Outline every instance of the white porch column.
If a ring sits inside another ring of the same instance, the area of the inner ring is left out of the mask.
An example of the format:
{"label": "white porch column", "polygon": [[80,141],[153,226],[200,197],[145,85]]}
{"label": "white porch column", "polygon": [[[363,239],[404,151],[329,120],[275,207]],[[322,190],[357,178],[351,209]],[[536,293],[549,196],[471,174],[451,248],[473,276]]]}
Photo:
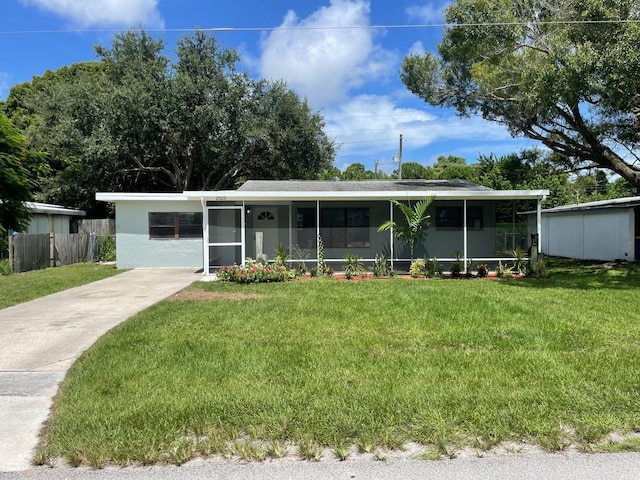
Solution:
{"label": "white porch column", "polygon": [[200,197],[203,219],[202,218],[203,226],[203,275],[210,275],[209,268],[209,230],[208,211],[204,197]]}
{"label": "white porch column", "polygon": [[541,211],[541,207],[542,199],[538,197],[537,202],[536,215],[536,219],[537,227],[536,225],[538,240],[538,244],[537,249],[539,255],[541,252],[542,238]]}
{"label": "white porch column", "polygon": [[468,241],[467,218],[467,201],[465,198],[463,201],[463,251],[464,271],[465,275],[467,272]]}
{"label": "white porch column", "polygon": [[246,205],[244,199],[242,203],[241,216],[241,246],[242,266],[244,267],[246,264],[246,209]]}
{"label": "white porch column", "polygon": [[317,264],[319,261],[319,249],[320,227],[320,202],[318,199],[316,202],[316,258]]}
{"label": "white porch column", "polygon": [[292,248],[293,238],[292,240],[293,232],[292,234],[293,228],[292,206],[291,202],[290,204],[289,202],[289,230],[288,234],[289,240],[289,244],[288,248],[289,258],[291,258],[292,254]]}
{"label": "white porch column", "polygon": [[[394,232],[392,227],[390,230],[390,257],[391,267],[393,270],[394,266]],[[389,201],[390,209],[390,221],[393,222],[393,202]]]}

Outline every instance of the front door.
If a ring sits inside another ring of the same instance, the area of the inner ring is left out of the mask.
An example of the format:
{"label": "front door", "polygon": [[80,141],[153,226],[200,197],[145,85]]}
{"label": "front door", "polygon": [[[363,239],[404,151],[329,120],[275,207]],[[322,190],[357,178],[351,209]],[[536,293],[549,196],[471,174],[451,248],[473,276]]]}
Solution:
{"label": "front door", "polygon": [[269,259],[275,258],[279,240],[278,229],[277,208],[269,207],[256,207],[256,216],[254,221],[255,259],[263,258],[263,255],[267,255]]}

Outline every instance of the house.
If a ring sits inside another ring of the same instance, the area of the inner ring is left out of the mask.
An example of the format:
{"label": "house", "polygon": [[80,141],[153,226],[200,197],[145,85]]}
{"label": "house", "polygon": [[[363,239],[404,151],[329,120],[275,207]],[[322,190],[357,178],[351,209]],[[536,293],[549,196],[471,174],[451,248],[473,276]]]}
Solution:
{"label": "house", "polygon": [[24,233],[34,234],[51,233],[68,234],[72,232],[71,225],[73,219],[86,216],[86,211],[71,209],[57,205],[34,202],[26,202],[27,207],[31,210],[32,216],[28,228]]}
{"label": "house", "polygon": [[[541,251],[548,255],[587,260],[625,260],[632,261],[640,259],[640,196],[636,196],[555,207],[540,212],[544,234],[540,246]],[[536,212],[524,212],[528,217],[529,232],[534,232],[536,228]]]}
{"label": "house", "polygon": [[415,248],[415,257],[437,257],[440,262],[452,262],[458,252],[463,259],[491,262],[512,257],[498,247],[495,209],[498,201],[531,200],[539,212],[541,203],[548,194],[548,190],[494,190],[463,180],[432,181],[428,180],[310,181],[250,181],[236,190],[212,191],[187,191],[180,193],[96,193],[96,200],[114,202],[116,211],[117,264],[119,268],[152,267],[198,267],[208,274],[220,266],[243,263],[245,258],[273,258],[280,243],[288,250],[291,261],[317,263],[318,237],[323,239],[325,262],[340,268],[346,253],[357,254],[366,262],[372,262],[376,254],[385,253],[397,267],[409,266],[409,249],[393,238],[393,232],[378,232],[378,226],[387,220],[402,221],[404,217],[389,199],[408,202],[434,196],[434,201],[430,207],[431,223],[426,241]]}

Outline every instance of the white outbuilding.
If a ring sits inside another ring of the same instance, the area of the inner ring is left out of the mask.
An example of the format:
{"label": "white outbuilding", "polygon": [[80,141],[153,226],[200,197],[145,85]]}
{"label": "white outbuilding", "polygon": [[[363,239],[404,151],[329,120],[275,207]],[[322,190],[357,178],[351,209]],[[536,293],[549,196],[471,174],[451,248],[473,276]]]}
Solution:
{"label": "white outbuilding", "polygon": [[[629,261],[640,260],[640,196],[636,196],[562,206],[541,210],[542,235],[540,241],[540,251],[547,255],[586,260],[602,260],[606,261],[623,260]],[[528,216],[529,234],[536,233],[537,216],[536,212],[525,212]]]}

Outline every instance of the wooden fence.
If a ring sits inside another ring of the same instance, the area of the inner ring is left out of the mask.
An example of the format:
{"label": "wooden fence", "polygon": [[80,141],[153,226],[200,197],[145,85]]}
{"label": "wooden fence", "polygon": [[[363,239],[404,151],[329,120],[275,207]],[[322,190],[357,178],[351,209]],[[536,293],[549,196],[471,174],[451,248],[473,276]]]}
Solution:
{"label": "wooden fence", "polygon": [[79,218],[72,221],[74,222],[73,231],[78,233],[97,234],[98,236],[115,235],[115,219],[93,219]]}
{"label": "wooden fence", "polygon": [[54,233],[40,234],[26,234],[20,233],[9,237],[9,259],[14,273],[23,272],[51,267],[84,262],[99,261],[99,235],[93,233],[61,234]]}

